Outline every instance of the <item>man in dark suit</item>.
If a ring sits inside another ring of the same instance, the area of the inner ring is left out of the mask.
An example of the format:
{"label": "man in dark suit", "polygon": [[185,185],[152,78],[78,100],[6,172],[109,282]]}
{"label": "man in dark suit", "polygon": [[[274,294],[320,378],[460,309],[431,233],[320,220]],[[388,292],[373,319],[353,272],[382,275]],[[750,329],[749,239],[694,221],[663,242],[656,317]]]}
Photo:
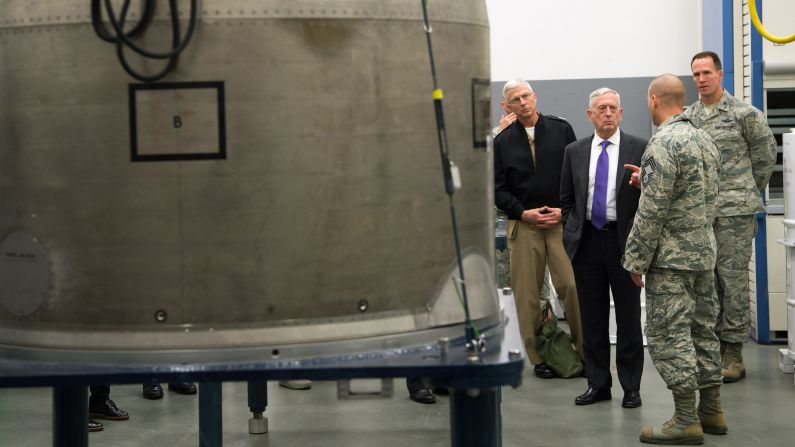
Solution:
{"label": "man in dark suit", "polygon": [[642,333],[640,319],[640,289],[632,281],[628,272],[621,267],[621,260],[637,208],[640,194],[639,188],[629,185],[632,171],[625,168],[624,164],[639,165],[647,141],[619,131],[622,112],[619,93],[607,88],[601,88],[591,93],[587,113],[596,130],[594,134],[566,146],[561,178],[560,197],[564,225],[563,242],[573,267],[581,314],[588,385],[587,391],[575,399],[576,405],[586,405],[612,398],[611,389],[609,322],[611,289],[615,306],[617,332],[616,363],[619,381],[625,393],[622,405],[628,409],[642,405],[639,390],[644,359]]}

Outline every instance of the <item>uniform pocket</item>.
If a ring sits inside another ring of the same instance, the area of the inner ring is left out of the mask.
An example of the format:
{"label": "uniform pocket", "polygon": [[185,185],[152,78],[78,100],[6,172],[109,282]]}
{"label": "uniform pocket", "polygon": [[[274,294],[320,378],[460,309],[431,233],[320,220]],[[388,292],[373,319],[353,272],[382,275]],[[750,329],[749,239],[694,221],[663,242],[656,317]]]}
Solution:
{"label": "uniform pocket", "polygon": [[515,220],[508,220],[507,236],[509,240],[514,240],[518,231],[519,221]]}

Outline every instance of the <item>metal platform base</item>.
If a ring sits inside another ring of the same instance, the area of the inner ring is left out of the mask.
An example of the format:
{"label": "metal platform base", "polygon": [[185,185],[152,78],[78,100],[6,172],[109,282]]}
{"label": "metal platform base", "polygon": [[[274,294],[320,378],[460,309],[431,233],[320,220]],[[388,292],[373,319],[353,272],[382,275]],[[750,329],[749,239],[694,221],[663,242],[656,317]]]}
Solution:
{"label": "metal platform base", "polygon": [[326,380],[396,377],[426,377],[433,386],[450,389],[450,411],[451,445],[455,447],[484,446],[501,446],[500,387],[507,385],[515,387],[520,385],[525,358],[512,295],[507,293],[500,296],[504,314],[499,325],[483,331],[487,349],[476,358],[468,358],[462,329],[462,337],[431,345],[403,347],[392,350],[302,359],[222,364],[217,363],[171,364],[136,366],[85,365],[0,359],[0,387],[53,387],[53,445],[57,447],[87,447],[88,386],[96,383],[119,384],[144,383],[151,380],[160,382],[199,381],[199,446],[204,447],[219,447],[223,445],[221,386],[223,381],[249,381],[249,406],[252,412],[253,432],[267,432],[267,420],[263,416],[267,402],[266,381],[295,379]]}

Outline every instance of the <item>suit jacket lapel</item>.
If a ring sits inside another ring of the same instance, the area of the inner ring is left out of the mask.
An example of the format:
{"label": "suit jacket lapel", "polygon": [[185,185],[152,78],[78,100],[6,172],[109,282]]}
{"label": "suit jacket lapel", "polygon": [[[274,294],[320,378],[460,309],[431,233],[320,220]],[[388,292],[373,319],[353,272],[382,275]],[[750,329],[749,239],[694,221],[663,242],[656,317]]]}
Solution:
{"label": "suit jacket lapel", "polygon": [[578,152],[579,157],[578,180],[579,184],[578,187],[583,194],[584,200],[582,200],[582,212],[583,220],[586,216],[587,212],[587,206],[589,182],[589,174],[590,162],[592,139],[583,143]]}

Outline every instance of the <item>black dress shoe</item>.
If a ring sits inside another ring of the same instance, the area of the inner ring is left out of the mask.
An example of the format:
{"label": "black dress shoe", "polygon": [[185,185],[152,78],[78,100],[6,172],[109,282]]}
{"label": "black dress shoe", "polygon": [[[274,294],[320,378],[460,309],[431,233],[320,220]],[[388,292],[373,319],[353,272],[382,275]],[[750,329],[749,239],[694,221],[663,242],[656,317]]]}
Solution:
{"label": "black dress shoe", "polygon": [[534,373],[537,377],[545,379],[551,379],[556,377],[555,373],[551,370],[547,364],[543,363],[540,363],[534,366]]}
{"label": "black dress shoe", "polygon": [[409,393],[410,399],[416,402],[426,404],[432,404],[436,402],[436,398],[429,388],[425,379],[421,377],[407,377],[406,380],[407,389]]}
{"label": "black dress shoe", "polygon": [[129,415],[126,411],[120,410],[110,398],[108,398],[98,402],[90,402],[89,407],[89,416],[102,419],[113,420],[125,420],[129,419]]}
{"label": "black dress shoe", "polygon": [[171,382],[168,386],[170,391],[173,391],[179,394],[188,395],[197,394],[197,388],[195,384],[190,382]]}
{"label": "black dress shoe", "polygon": [[104,429],[103,424],[93,419],[89,418],[88,423],[88,431],[91,432],[96,432],[101,431]]}
{"label": "black dress shoe", "polygon": [[154,400],[161,399],[164,395],[162,387],[159,383],[152,383],[148,384],[143,384],[143,397],[147,399]]}
{"label": "black dress shoe", "polygon": [[622,401],[622,407],[627,408],[635,408],[640,407],[642,403],[640,395],[638,390],[629,390],[625,392],[624,397]]}
{"label": "black dress shoe", "polygon": [[418,388],[410,391],[410,399],[413,401],[424,404],[432,404],[436,402],[436,398],[432,392],[427,388]]}
{"label": "black dress shoe", "polygon": [[601,389],[590,387],[586,390],[586,392],[575,398],[575,405],[589,405],[600,401],[612,399],[611,393],[609,389]]}

